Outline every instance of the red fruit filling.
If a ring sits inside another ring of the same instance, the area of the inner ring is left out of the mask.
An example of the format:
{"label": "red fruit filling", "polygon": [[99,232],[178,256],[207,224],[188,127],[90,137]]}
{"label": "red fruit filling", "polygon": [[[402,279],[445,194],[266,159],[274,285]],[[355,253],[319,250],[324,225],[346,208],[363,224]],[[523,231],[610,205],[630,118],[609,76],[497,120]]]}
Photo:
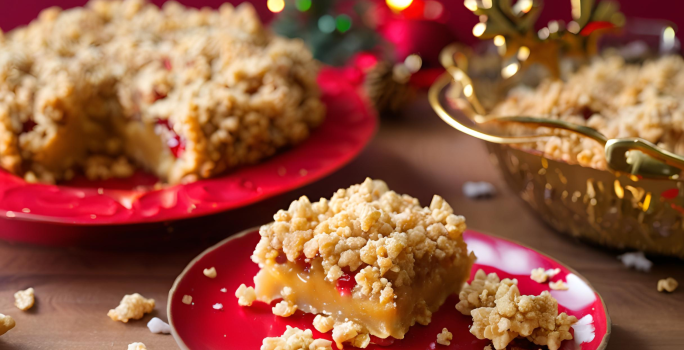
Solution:
{"label": "red fruit filling", "polygon": [[344,273],[336,282],[336,288],[338,292],[341,296],[352,296],[352,291],[356,284],[355,277],[354,279],[355,274]]}
{"label": "red fruit filling", "polygon": [[169,131],[171,136],[166,141],[169,148],[174,157],[179,158],[182,154],[185,148],[185,140],[178,135],[173,129],[167,120],[158,119],[157,124],[165,127]]}
{"label": "red fruit filling", "polygon": [[29,119],[29,120],[23,123],[22,128],[22,132],[25,133],[33,130],[36,125],[37,125],[33,120]]}

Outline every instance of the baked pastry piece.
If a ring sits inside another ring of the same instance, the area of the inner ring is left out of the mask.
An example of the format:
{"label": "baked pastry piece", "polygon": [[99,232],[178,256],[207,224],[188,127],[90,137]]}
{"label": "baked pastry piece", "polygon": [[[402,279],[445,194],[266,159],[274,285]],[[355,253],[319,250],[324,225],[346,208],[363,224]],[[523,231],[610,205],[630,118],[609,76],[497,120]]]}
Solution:
{"label": "baked pastry piece", "polygon": [[298,143],[307,138],[311,129],[321,123],[325,112],[316,81],[317,64],[303,42],[275,36],[263,27],[251,5],[243,4],[235,8],[225,3],[219,10],[187,8],[173,1],[165,3],[162,9],[141,0],[109,1],[95,0],[83,7],[63,11],[57,8],[46,9],[30,24],[0,36],[0,166],[31,181],[52,182],[71,177],[75,168],[80,168],[90,178],[123,177],[130,175],[134,168],[128,160],[154,173],[162,180],[173,183],[211,177],[231,167],[257,162],[284,147]]}
{"label": "baked pastry piece", "polygon": [[430,324],[432,313],[440,307],[448,296],[459,291],[468,277],[475,256],[468,253],[462,234],[465,229],[465,218],[453,214],[452,208],[440,196],[434,196],[430,207],[421,207],[417,199],[390,191],[384,181],[367,179],[361,184],[338,190],[329,201],[325,199],[312,203],[305,196],[293,202],[287,210],[280,210],[274,217],[275,221],[260,228],[261,239],[251,258],[262,268],[254,279],[257,299],[268,303],[283,298],[274,308],[274,313],[287,317],[298,310],[319,315],[313,325],[322,332],[333,330],[333,337],[339,348],[346,341],[357,347],[366,347],[370,341],[370,336],[402,339],[411,326],[417,323]]}

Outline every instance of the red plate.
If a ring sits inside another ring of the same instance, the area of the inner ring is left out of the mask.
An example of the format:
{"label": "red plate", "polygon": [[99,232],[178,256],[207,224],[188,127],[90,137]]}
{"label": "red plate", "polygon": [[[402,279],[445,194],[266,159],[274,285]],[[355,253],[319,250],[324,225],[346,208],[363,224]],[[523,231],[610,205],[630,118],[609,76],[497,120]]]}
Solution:
{"label": "red plate", "polygon": [[[174,338],[182,349],[260,349],[263,338],[280,336],[288,325],[302,329],[311,329],[315,338],[330,339],[331,332],[322,335],[312,327],[313,315],[299,312],[287,319],[272,315],[270,306],[256,301],[251,307],[240,307],[234,294],[239,285],[243,283],[253,286],[253,278],[258,271],[258,266],[250,260],[250,256],[260,237],[256,228],[231,237],[204,252],[192,261],[176,280],[169,294],[167,314]],[[580,321],[573,327],[575,340],[565,341],[561,349],[597,350],[606,348],[610,332],[610,321],[601,298],[584,278],[564,265],[536,251],[504,239],[467,230],[464,239],[479,258],[471,273],[471,278],[478,269],[498,273],[501,278],[518,278],[520,293],[536,295],[548,289],[548,284],[538,284],[530,279],[530,270],[539,267],[562,270],[551,281],[564,280],[570,286],[568,291],[550,291],[559,303],[559,311],[576,316]],[[459,313],[454,307],[459,298],[452,295],[433,317],[430,326],[416,325],[407,333],[405,339],[395,341],[393,345],[384,347],[371,345],[366,349],[437,349],[482,350],[490,341],[476,339],[469,331],[472,319]],[[445,327],[454,334],[454,339],[450,346],[435,345],[436,335]],[[202,270],[214,266],[218,274],[214,280],[204,277]],[[192,295],[193,305],[183,304],[181,300],[184,295]],[[521,342],[517,346],[523,349],[540,349]],[[223,304],[222,310],[215,310],[212,306],[217,303]]]}
{"label": "red plate", "polygon": [[311,137],[300,145],[270,158],[262,163],[238,169],[220,177],[157,190],[150,189],[157,179],[150,175],[139,173],[128,179],[93,182],[78,178],[68,183],[59,185],[30,184],[17,177],[6,172],[0,172],[0,222],[0,239],[38,243],[56,241],[56,237],[43,237],[35,226],[28,230],[22,222],[61,224],[56,230],[64,230],[63,224],[74,226],[124,225],[162,222],[201,216],[242,207],[305,185],[333,172],[347,163],[357,155],[371,139],[377,126],[377,121],[373,111],[354,86],[337,70],[326,68],[320,74],[318,80],[328,112],[324,123],[312,133]]}

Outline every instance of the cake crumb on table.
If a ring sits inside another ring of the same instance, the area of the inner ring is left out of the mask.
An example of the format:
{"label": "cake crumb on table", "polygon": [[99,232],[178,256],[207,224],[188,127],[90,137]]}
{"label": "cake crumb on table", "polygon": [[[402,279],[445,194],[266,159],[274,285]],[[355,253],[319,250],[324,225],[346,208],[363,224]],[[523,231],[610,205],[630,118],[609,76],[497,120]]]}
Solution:
{"label": "cake crumb on table", "polygon": [[22,311],[26,311],[33,307],[35,301],[34,290],[33,288],[27,288],[29,289],[19,291],[14,294],[15,302],[15,306]]}
{"label": "cake crumb on table", "polygon": [[217,273],[215,267],[211,267],[203,270],[203,274],[207,277],[212,279],[217,277]]}
{"label": "cake crumb on table", "polygon": [[272,313],[275,315],[283,317],[288,317],[295,313],[297,309],[297,306],[288,301],[284,300],[276,304],[272,309]]}
{"label": "cake crumb on table", "polygon": [[192,296],[188,295],[184,295],[182,298],[182,303],[188,305],[192,304],[192,300],[193,300]]}
{"label": "cake crumb on table", "polygon": [[568,286],[564,281],[560,280],[557,281],[548,283],[550,284],[549,285],[550,289],[555,290],[568,290],[569,287]]}
{"label": "cake crumb on table", "polygon": [[142,318],[144,314],[149,313],[154,309],[155,305],[154,299],[146,299],[141,294],[136,293],[131,295],[127,295],[121,300],[120,305],[115,308],[110,310],[107,314],[112,320],[126,323],[131,319],[137,320]]}
{"label": "cake crumb on table", "polygon": [[256,300],[256,296],[255,291],[253,287],[248,287],[244,284],[241,284],[237,290],[236,289],[235,295],[238,299],[238,304],[241,306],[251,306],[254,301]]}
{"label": "cake crumb on table", "polygon": [[294,327],[286,326],[286,330],[281,337],[270,337],[263,339],[260,350],[332,350],[332,342],[324,339],[313,339],[312,331],[308,329],[304,330]]}
{"label": "cake crumb on table", "polygon": [[657,285],[657,289],[660,293],[665,291],[670,292],[670,293],[675,291],[676,290],[678,286],[678,282],[673,278],[671,277],[666,278],[668,279],[662,279],[658,281]]}
{"label": "cake crumb on table", "polygon": [[313,323],[314,328],[318,331],[322,333],[326,333],[333,329],[335,323],[333,318],[329,316],[319,315],[318,315],[314,318]]}
{"label": "cake crumb on table", "polygon": [[8,315],[0,314],[0,336],[4,334],[15,327],[16,323],[12,317]]}
{"label": "cake crumb on table", "polygon": [[447,328],[443,328],[441,332],[437,336],[437,341],[436,341],[438,344],[447,346],[450,345],[451,341],[453,338],[453,333],[449,332]]}
{"label": "cake crumb on table", "polygon": [[145,344],[138,342],[130,344],[129,343],[127,350],[147,350],[147,348],[145,345]]}

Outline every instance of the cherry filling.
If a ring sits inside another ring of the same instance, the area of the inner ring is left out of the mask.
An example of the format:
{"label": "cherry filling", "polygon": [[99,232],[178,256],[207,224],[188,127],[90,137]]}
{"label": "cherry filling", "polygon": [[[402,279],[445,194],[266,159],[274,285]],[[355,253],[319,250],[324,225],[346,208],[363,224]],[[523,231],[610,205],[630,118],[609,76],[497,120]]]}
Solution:
{"label": "cherry filling", "polygon": [[356,284],[355,278],[354,277],[356,273],[345,273],[336,281],[336,288],[338,292],[341,296],[352,296],[352,291]]}
{"label": "cherry filling", "polygon": [[593,110],[586,106],[582,108],[581,112],[584,119],[587,120],[595,113]]}
{"label": "cherry filling", "polygon": [[23,123],[22,128],[22,132],[25,133],[33,130],[37,123],[31,119],[30,119]]}
{"label": "cherry filling", "polygon": [[170,71],[171,69],[172,71],[172,64],[169,58],[164,58],[163,60],[163,64],[166,70]]}
{"label": "cherry filling", "polygon": [[385,338],[386,339],[376,337],[371,335],[370,338],[371,343],[375,344],[382,347],[389,346],[393,345],[395,341],[395,338],[391,337]]}
{"label": "cherry filling", "polygon": [[171,135],[167,139],[166,143],[174,157],[179,158],[182,154],[185,149],[185,140],[178,135],[173,129],[167,120],[158,119],[156,123],[161,126],[165,127],[166,131],[167,131],[167,135]]}

